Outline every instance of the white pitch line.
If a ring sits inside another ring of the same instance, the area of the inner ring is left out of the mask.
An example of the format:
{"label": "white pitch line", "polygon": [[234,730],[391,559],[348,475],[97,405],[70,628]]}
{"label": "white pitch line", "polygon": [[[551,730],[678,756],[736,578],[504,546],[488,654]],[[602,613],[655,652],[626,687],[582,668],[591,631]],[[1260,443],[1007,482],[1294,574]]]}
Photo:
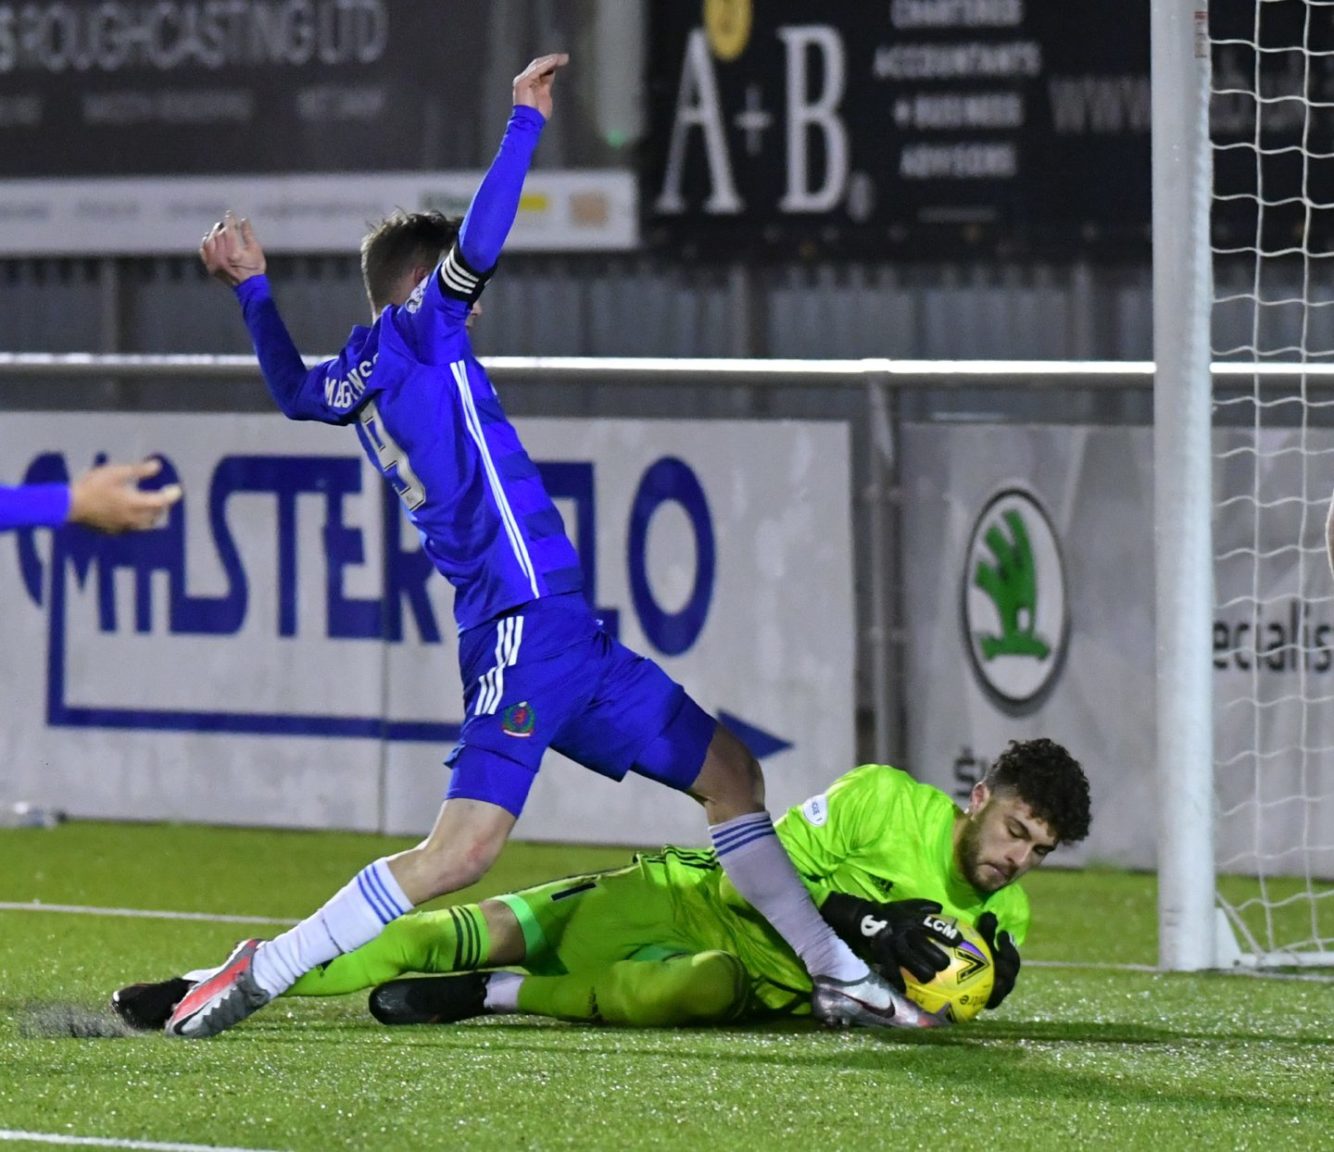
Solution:
{"label": "white pitch line", "polygon": [[[1097,970],[1144,973],[1158,975],[1174,974],[1152,965],[1124,963],[1034,960],[1025,962],[1025,966],[1050,969],[1073,970]],[[1276,980],[1303,981],[1315,983],[1334,983],[1334,973],[1306,972],[1281,972],[1248,968],[1209,969],[1203,974]]]}
{"label": "white pitch line", "polygon": [[50,912],[88,915],[219,923],[263,924],[287,927],[296,924],[297,920],[259,916],[201,913],[109,907],[50,904],[38,902],[0,902],[0,911]]}
{"label": "white pitch line", "polygon": [[37,1143],[59,1145],[143,1150],[147,1152],[266,1152],[266,1150],[190,1143],[161,1142],[93,1137],[84,1137],[0,1129],[0,1141]]}

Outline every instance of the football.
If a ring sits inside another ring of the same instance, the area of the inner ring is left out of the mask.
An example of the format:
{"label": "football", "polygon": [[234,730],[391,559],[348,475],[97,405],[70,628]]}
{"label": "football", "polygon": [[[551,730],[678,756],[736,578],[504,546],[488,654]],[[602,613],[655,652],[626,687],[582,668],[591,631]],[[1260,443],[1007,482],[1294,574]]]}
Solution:
{"label": "football", "polygon": [[961,1023],[973,1019],[984,1007],[992,991],[995,975],[992,955],[985,941],[972,924],[962,919],[950,916],[938,915],[927,918],[933,926],[956,938],[953,944],[940,944],[950,960],[950,964],[927,983],[918,982],[905,969],[903,973],[908,997],[927,1011],[941,1016],[950,1023]]}

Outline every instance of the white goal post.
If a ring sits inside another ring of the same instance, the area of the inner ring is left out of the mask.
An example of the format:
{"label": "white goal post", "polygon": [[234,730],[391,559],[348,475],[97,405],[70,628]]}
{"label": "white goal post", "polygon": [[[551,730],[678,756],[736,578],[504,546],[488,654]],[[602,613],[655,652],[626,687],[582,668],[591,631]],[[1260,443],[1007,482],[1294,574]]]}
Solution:
{"label": "white goal post", "polygon": [[1157,680],[1157,750],[1159,789],[1159,959],[1165,969],[1192,970],[1214,967],[1219,953],[1214,905],[1212,754],[1212,671],[1209,660],[1212,603],[1210,505],[1210,404],[1209,305],[1212,281],[1208,230],[1211,171],[1207,125],[1209,70],[1207,40],[1201,44],[1201,15],[1194,2],[1153,3],[1151,24],[1155,375],[1154,423]]}

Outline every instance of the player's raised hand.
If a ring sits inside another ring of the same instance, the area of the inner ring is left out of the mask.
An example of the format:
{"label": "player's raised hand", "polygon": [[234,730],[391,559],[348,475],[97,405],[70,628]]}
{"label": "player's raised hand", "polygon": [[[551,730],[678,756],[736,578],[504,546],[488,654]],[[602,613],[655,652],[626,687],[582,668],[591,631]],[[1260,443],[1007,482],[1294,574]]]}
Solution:
{"label": "player's raised hand", "polygon": [[255,276],[264,274],[266,270],[265,256],[248,219],[237,219],[229,209],[203,238],[199,251],[201,260],[209,273],[230,286],[234,287]]}
{"label": "player's raised hand", "polygon": [[975,926],[986,941],[993,956],[994,970],[993,990],[985,1006],[989,1009],[995,1009],[1014,988],[1020,968],[1020,955],[1009,932],[1003,931],[997,932],[998,922],[994,913],[988,912],[978,918]]}
{"label": "player's raised hand", "polygon": [[569,63],[569,56],[565,53],[555,53],[535,58],[513,81],[513,104],[535,108],[546,120],[550,118],[552,111],[552,88],[556,71]]}
{"label": "player's raised hand", "polygon": [[142,490],[137,483],[158,474],[162,466],[160,460],[150,459],[137,464],[106,464],[94,467],[81,475],[71,485],[71,498],[68,518],[70,522],[85,525],[111,534],[151,528],[159,521],[170,507],[181,499],[183,489],[176,483],[155,490]]}

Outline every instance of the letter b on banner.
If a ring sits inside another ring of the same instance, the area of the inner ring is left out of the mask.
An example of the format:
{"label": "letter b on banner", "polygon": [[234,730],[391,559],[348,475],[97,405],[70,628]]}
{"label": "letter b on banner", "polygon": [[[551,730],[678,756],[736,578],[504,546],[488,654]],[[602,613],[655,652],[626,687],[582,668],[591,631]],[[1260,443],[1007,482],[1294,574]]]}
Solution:
{"label": "letter b on banner", "polygon": [[[677,457],[664,457],[652,465],[642,478],[631,509],[627,546],[630,589],[637,617],[648,640],[665,655],[678,655],[690,649],[704,627],[713,590],[716,558],[712,523],[704,490],[692,469]],[[656,511],[667,502],[677,503],[687,516],[696,541],[696,569],[691,594],[677,612],[666,612],[655,599],[647,575],[647,546],[650,523]]]}

